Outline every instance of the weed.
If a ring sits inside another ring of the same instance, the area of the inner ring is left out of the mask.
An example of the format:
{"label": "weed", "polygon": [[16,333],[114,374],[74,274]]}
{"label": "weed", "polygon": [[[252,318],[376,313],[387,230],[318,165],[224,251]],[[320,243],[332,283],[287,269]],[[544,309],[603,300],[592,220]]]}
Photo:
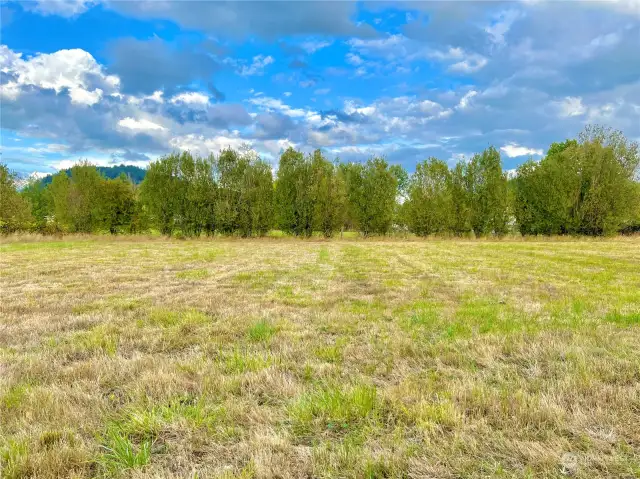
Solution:
{"label": "weed", "polygon": [[149,438],[144,440],[139,444],[134,444],[128,436],[124,435],[120,429],[114,426],[109,429],[104,436],[102,445],[103,451],[96,461],[107,473],[114,475],[119,475],[129,469],[141,468],[150,463],[152,442]]}
{"label": "weed", "polygon": [[264,342],[269,340],[277,331],[277,330],[271,323],[264,319],[262,319],[253,324],[248,330],[247,333],[250,340],[256,342]]}

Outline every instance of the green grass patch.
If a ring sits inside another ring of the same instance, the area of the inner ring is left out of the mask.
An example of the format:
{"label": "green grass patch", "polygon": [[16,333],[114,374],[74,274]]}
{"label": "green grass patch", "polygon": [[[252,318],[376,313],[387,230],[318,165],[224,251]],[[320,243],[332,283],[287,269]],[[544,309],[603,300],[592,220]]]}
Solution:
{"label": "green grass patch", "polygon": [[640,312],[622,313],[618,311],[614,311],[607,314],[604,319],[609,322],[611,322],[623,326],[627,326],[640,325]]}
{"label": "green grass patch", "polygon": [[148,324],[165,328],[176,326],[185,326],[190,327],[206,325],[214,321],[211,317],[199,311],[190,309],[188,310],[176,311],[163,308],[155,308],[148,312],[146,318],[138,321],[138,326],[142,327]]}
{"label": "green grass patch", "polygon": [[250,326],[247,332],[248,339],[254,342],[265,342],[270,340],[277,332],[277,328],[273,326],[270,322],[264,319],[261,319]]}
{"label": "green grass patch", "polygon": [[233,278],[233,281],[239,284],[244,285],[257,290],[264,290],[271,287],[280,275],[279,272],[272,270],[261,270],[257,271],[237,273]]}
{"label": "green grass patch", "polygon": [[209,274],[208,270],[204,269],[193,269],[179,272],[175,275],[179,279],[190,280],[194,281],[203,279],[208,278]]}
{"label": "green grass patch", "polygon": [[261,353],[244,350],[236,347],[232,351],[222,353],[220,361],[223,371],[227,374],[240,374],[248,372],[255,372],[267,368],[276,363],[276,359],[269,353]]}
{"label": "green grass patch", "polygon": [[298,436],[305,436],[315,434],[334,433],[338,434],[345,433],[361,428],[367,423],[375,422],[379,419],[381,412],[381,403],[375,387],[366,385],[360,385],[349,388],[330,386],[317,389],[307,393],[294,402],[289,409],[289,417],[294,434]]}
{"label": "green grass patch", "polygon": [[7,389],[0,397],[0,404],[4,410],[8,411],[19,407],[26,397],[31,387],[30,385],[26,384],[17,384]]}
{"label": "green grass patch", "polygon": [[97,457],[96,462],[101,469],[107,474],[113,476],[119,476],[129,469],[135,469],[144,467],[151,461],[151,451],[153,443],[151,439],[145,439],[138,443],[133,442],[131,438],[125,434],[115,425],[108,429],[102,439],[102,448],[103,452]]}
{"label": "green grass patch", "polygon": [[318,258],[317,262],[320,263],[328,263],[330,258],[329,252],[327,248],[325,247],[321,247],[318,253]]}

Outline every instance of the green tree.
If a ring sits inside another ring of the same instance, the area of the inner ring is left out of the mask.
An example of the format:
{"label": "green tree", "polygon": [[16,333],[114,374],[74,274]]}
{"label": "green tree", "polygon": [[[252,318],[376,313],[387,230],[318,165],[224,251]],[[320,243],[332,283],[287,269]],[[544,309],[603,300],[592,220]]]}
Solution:
{"label": "green tree", "polygon": [[575,155],[575,162],[579,165],[580,187],[575,193],[573,206],[571,210],[572,220],[572,232],[590,235],[606,235],[615,234],[622,223],[633,215],[634,200],[632,200],[635,190],[633,183],[629,176],[632,172],[625,161],[616,158],[616,149],[612,146],[603,146],[599,140],[586,142],[577,147],[566,150],[563,155]]}
{"label": "green tree", "polygon": [[300,152],[290,147],[280,155],[275,188],[274,199],[275,219],[276,227],[283,231],[291,234],[295,231],[297,226],[296,205],[296,185],[297,177],[301,164],[304,163],[304,155]]}
{"label": "green tree", "polygon": [[313,220],[314,209],[312,189],[312,159],[289,147],[281,156],[278,169],[275,196],[276,223],[279,228],[288,233],[307,237],[312,235],[314,225]]}
{"label": "green tree", "polygon": [[366,165],[353,164],[346,166],[344,170],[347,183],[347,191],[349,216],[353,219],[360,231],[366,236],[373,234],[385,234],[389,232],[393,220],[396,202],[397,186],[397,180],[384,159],[374,158],[367,161]]}
{"label": "green tree", "polygon": [[16,177],[15,173],[11,172],[6,165],[0,163],[0,232],[4,234],[16,231],[29,229],[33,220],[30,209],[30,204],[17,190]]}
{"label": "green tree", "polygon": [[189,152],[183,152],[179,158],[179,175],[182,186],[182,194],[178,207],[178,216],[181,232],[188,236],[198,236],[204,231],[211,235],[215,229],[215,206],[217,189],[214,178],[214,172],[215,162],[213,157],[205,158],[195,157]]}
{"label": "green tree", "polygon": [[136,210],[136,206],[134,186],[128,178],[122,173],[118,179],[105,179],[102,188],[102,202],[104,227],[112,234],[132,231],[132,223]]}
{"label": "green tree", "polygon": [[[514,210],[518,226],[522,234],[567,234],[573,229],[571,225],[571,211],[576,192],[579,188],[579,178],[569,172],[577,168],[571,156],[562,155],[566,148],[554,148],[553,152],[539,163],[530,160],[519,167],[514,182]],[[577,146],[567,145],[573,150]]]}
{"label": "green tree", "polygon": [[489,147],[479,154],[473,156],[466,169],[466,182],[470,213],[470,223],[475,234],[479,236],[493,233],[499,235],[507,233],[508,223],[508,187],[506,174],[502,170],[501,161],[499,153],[494,147]]}
{"label": "green tree", "polygon": [[33,179],[22,189],[21,194],[31,206],[31,210],[36,230],[44,232],[46,229],[48,218],[52,213],[52,207],[50,203],[50,198],[46,187],[43,182],[37,179]]}
{"label": "green tree", "polygon": [[82,162],[72,167],[70,186],[68,194],[68,208],[71,230],[77,232],[90,233],[105,228],[105,208],[103,204],[104,186],[106,180],[100,174],[94,165],[89,164],[88,162]]}
{"label": "green tree", "polygon": [[274,192],[273,177],[270,165],[263,161],[252,152],[245,152],[246,167],[243,173],[239,205],[238,228],[241,235],[247,237],[255,235],[263,236],[273,227],[273,198]]}
{"label": "green tree", "polygon": [[451,180],[450,184],[451,194],[451,221],[450,225],[453,233],[458,236],[465,234],[471,231],[469,189],[467,183],[466,165],[462,162],[458,162],[451,172]]}
{"label": "green tree", "polygon": [[170,235],[174,230],[183,198],[183,183],[179,176],[180,158],[179,154],[171,154],[151,163],[140,187],[140,199],[148,213],[151,223],[163,234]]}
{"label": "green tree", "polygon": [[452,221],[453,209],[451,175],[446,163],[435,158],[430,159],[418,164],[409,184],[408,193],[408,220],[411,231],[421,236],[449,231]]}
{"label": "green tree", "polygon": [[225,149],[219,156],[216,163],[218,194],[215,209],[216,224],[220,232],[224,234],[232,234],[240,228],[239,217],[241,210],[241,202],[243,199],[243,193],[245,177],[245,171],[248,166],[248,160],[233,149]]}
{"label": "green tree", "polygon": [[587,125],[579,135],[578,141],[582,144],[598,142],[603,146],[610,147],[613,151],[613,155],[616,161],[620,164],[625,178],[637,181],[640,180],[640,147],[637,141],[631,141],[627,139],[621,131],[599,125]]}
{"label": "green tree", "polygon": [[359,226],[359,213],[363,207],[362,205],[364,201],[362,184],[363,180],[363,176],[364,165],[357,163],[340,163],[338,167],[338,173],[344,186],[346,198],[346,202],[344,214],[344,228],[347,230],[358,230]]}
{"label": "green tree", "polygon": [[323,156],[320,150],[316,150],[313,154],[311,160],[311,180],[310,185],[311,191],[311,197],[313,204],[313,218],[312,225],[314,230],[319,231],[327,238],[332,236],[343,225],[345,209],[345,187],[342,177],[338,174],[337,167]]}
{"label": "green tree", "polygon": [[67,231],[71,229],[71,218],[69,208],[69,197],[71,186],[71,182],[66,172],[62,171],[53,176],[50,184],[47,188],[48,199],[53,217],[53,222],[61,231]]}
{"label": "green tree", "polygon": [[551,144],[546,156],[539,163],[528,162],[520,166],[515,182],[515,212],[520,231],[524,234],[580,234],[595,235],[612,234],[633,220],[639,199],[637,194],[636,181],[640,161],[637,144],[629,141],[619,132],[599,127],[587,127],[578,141],[574,140]]}

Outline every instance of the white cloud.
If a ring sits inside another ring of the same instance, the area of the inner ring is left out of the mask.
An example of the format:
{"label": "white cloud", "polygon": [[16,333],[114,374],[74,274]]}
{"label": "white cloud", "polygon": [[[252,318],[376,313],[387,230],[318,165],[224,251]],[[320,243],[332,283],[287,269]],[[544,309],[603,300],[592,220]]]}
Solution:
{"label": "white cloud", "polygon": [[450,71],[466,73],[472,73],[477,71],[483,68],[489,62],[486,58],[480,55],[473,54],[464,60],[453,64],[449,68]]}
{"label": "white cloud", "polygon": [[51,167],[57,170],[63,170],[71,168],[76,165],[82,162],[87,162],[93,165],[98,166],[109,166],[111,163],[111,158],[107,156],[84,156],[84,154],[81,158],[71,159],[64,159],[50,164]]}
{"label": "white cloud", "polygon": [[144,97],[147,99],[155,101],[159,103],[161,103],[164,101],[163,98],[163,91],[157,90],[159,91],[155,91],[152,95]]}
{"label": "white cloud", "polygon": [[450,47],[446,50],[435,50],[426,52],[426,56],[443,61],[452,61],[456,62],[449,66],[449,70],[452,71],[466,73],[471,73],[481,69],[489,62],[484,56],[474,53],[469,53],[459,47]]}
{"label": "white cloud", "polygon": [[537,149],[520,146],[516,144],[509,144],[504,146],[499,149],[502,151],[510,158],[519,157],[529,155],[541,156],[543,153],[543,149]]}
{"label": "white cloud", "polygon": [[21,90],[20,85],[15,82],[8,82],[0,85],[0,97],[3,98],[14,101],[19,97]]}
{"label": "white cloud", "polygon": [[398,57],[402,57],[408,53],[407,48],[411,42],[404,35],[396,34],[385,37],[373,39],[364,39],[356,38],[350,39],[347,43],[351,48],[365,55],[381,57],[391,61]]}
{"label": "white cloud", "polygon": [[238,73],[243,76],[263,75],[264,71],[264,68],[270,64],[274,63],[274,58],[271,56],[257,55],[254,56],[250,65],[243,65],[240,69]]}
{"label": "white cloud", "polygon": [[81,49],[62,50],[49,54],[37,54],[24,61],[21,54],[17,54],[4,45],[0,49],[0,63],[3,72],[12,76],[15,80],[7,82],[6,89],[3,85],[3,96],[15,99],[19,96],[21,87],[25,85],[31,85],[46,89],[51,89],[58,93],[67,89],[72,102],[76,104],[91,106],[101,100],[104,90],[114,91],[118,88],[120,81],[118,77],[111,75],[106,75],[102,66],[98,64],[91,54]]}
{"label": "white cloud", "polygon": [[346,43],[360,55],[351,52],[352,57],[348,56],[344,59],[352,65],[357,66],[358,59],[362,60],[361,55],[381,58],[390,64],[409,63],[416,61],[430,61],[435,60],[445,62],[450,62],[449,70],[455,72],[472,73],[481,69],[488,63],[488,59],[478,53],[468,52],[462,48],[450,46],[444,49],[437,49],[406,37],[400,33],[377,39],[351,39]]}
{"label": "white cloud", "polygon": [[33,171],[35,172],[30,173],[28,178],[31,179],[40,179],[45,177],[49,175],[49,173],[43,172]]}
{"label": "white cloud", "polygon": [[554,103],[558,111],[559,117],[567,117],[580,116],[586,113],[587,110],[585,106],[583,105],[581,97],[571,97],[569,96],[560,101]]}
{"label": "white cloud", "polygon": [[91,6],[97,2],[94,0],[37,0],[34,6],[30,7],[30,4],[25,4],[35,11],[43,15],[58,15],[64,17],[72,17],[80,14],[86,11]]}
{"label": "white cloud", "polygon": [[201,106],[209,104],[209,96],[203,93],[199,92],[185,92],[174,96],[171,100],[171,103],[176,104],[181,103],[194,106]]}
{"label": "white cloud", "polygon": [[508,179],[513,179],[517,177],[518,176],[517,173],[518,170],[514,168],[515,169],[509,169],[505,170],[506,175]]}
{"label": "white cloud", "polygon": [[78,104],[90,106],[100,101],[103,92],[99,87],[92,91],[85,90],[81,88],[74,88],[70,90],[70,95],[71,101]]}
{"label": "white cloud", "polygon": [[60,153],[68,151],[68,146],[63,144],[59,144],[55,143],[47,144],[38,143],[32,147],[28,147],[23,150],[27,152],[39,154],[46,153]]}
{"label": "white cloud", "polygon": [[307,53],[312,54],[319,50],[328,47],[333,43],[330,41],[326,41],[308,41],[304,42],[300,45]]}
{"label": "white cloud", "polygon": [[307,111],[302,109],[292,108],[290,107],[280,100],[269,97],[259,97],[250,99],[249,102],[264,109],[271,111],[277,111],[294,118],[307,116]]}
{"label": "white cloud", "polygon": [[457,106],[456,105],[456,109],[460,109],[463,110],[469,107],[470,102],[472,98],[476,96],[478,92],[474,90],[471,90],[465,94],[460,100]]}
{"label": "white cloud", "polygon": [[131,117],[127,117],[118,121],[118,126],[126,129],[131,130],[138,132],[162,131],[167,129],[163,126],[146,119],[141,119],[137,120]]}
{"label": "white cloud", "polygon": [[319,95],[324,95],[328,94],[331,90],[328,88],[322,88],[314,91],[314,94]]}
{"label": "white cloud", "polygon": [[363,65],[364,61],[361,57],[356,54],[352,53],[348,53],[345,58],[345,61],[349,64],[356,66]]}
{"label": "white cloud", "polygon": [[[49,167],[58,170],[63,170],[71,168],[76,165],[83,162],[87,162],[92,165],[99,166],[110,166],[114,165],[114,159],[111,155],[91,154],[83,155],[75,159],[63,159],[49,164]],[[143,160],[128,160],[121,158],[119,158],[116,163],[118,164],[131,165],[137,166],[143,168],[149,164],[149,161]],[[49,172],[44,175],[50,174]]]}
{"label": "white cloud", "polygon": [[351,115],[355,113],[367,116],[373,115],[376,111],[376,106],[372,105],[364,107],[358,107],[353,101],[347,100],[344,104],[344,109],[345,113]]}
{"label": "white cloud", "polygon": [[280,139],[278,140],[267,140],[262,142],[258,149],[265,152],[268,157],[273,158],[280,154],[280,152],[289,148],[289,147],[296,148],[299,146],[297,144],[287,139]]}
{"label": "white cloud", "polygon": [[169,143],[172,148],[182,150],[189,151],[195,154],[205,156],[211,153],[216,153],[229,147],[237,150],[245,146],[251,146],[251,142],[238,136],[228,132],[212,137],[207,137],[203,135],[191,134],[184,135],[172,138]]}

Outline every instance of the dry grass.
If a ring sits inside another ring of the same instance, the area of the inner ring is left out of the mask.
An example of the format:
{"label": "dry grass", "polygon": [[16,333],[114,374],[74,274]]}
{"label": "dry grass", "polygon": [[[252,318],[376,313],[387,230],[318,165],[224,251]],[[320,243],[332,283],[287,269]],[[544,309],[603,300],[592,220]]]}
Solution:
{"label": "dry grass", "polygon": [[272,477],[401,477],[424,478],[491,477],[640,477],[640,243],[639,239],[588,241],[350,241],[234,240],[188,241],[76,238],[35,242],[12,240],[0,246],[0,476],[8,478],[115,477],[147,478]]}

